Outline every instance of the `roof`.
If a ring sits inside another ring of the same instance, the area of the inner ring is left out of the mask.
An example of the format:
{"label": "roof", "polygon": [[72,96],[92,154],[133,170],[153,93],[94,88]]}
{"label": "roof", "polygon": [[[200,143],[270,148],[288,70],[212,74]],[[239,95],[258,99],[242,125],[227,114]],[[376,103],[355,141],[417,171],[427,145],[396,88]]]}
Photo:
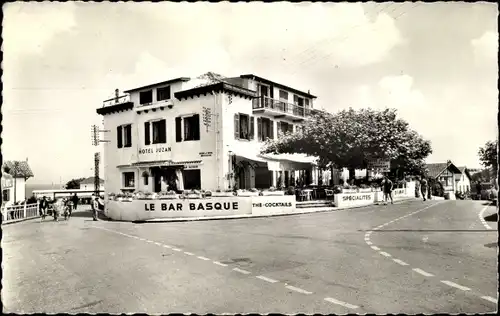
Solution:
{"label": "roof", "polygon": [[310,98],[317,98],[317,97],[309,93],[304,92],[290,87],[282,84],[277,83],[261,77],[251,74],[244,74],[246,75],[241,75],[240,78],[249,79],[254,79],[263,83],[270,84],[274,85],[274,86],[289,90],[299,95],[301,95]]}
{"label": "roof", "polygon": [[124,93],[128,93],[144,89],[151,88],[157,86],[169,84],[183,81],[184,82],[188,81],[191,79],[187,77],[181,77],[177,78],[152,84],[131,89],[124,91]]}
{"label": "roof", "polygon": [[469,179],[469,180],[471,179],[471,175],[469,169],[467,167],[463,166],[462,167],[458,167],[458,168],[461,172],[466,174],[466,175]]}
{"label": "roof", "polygon": [[[94,184],[94,181],[95,177],[89,177],[85,179],[81,181],[80,180],[80,184]],[[99,179],[99,181],[101,184],[105,182],[104,181],[103,179]]]}
{"label": "roof", "polygon": [[186,90],[181,91],[174,93],[175,97],[180,100],[183,98],[193,97],[201,95],[205,95],[211,93],[212,91],[217,92],[227,92],[246,98],[256,98],[258,94],[254,91],[224,82],[219,82],[219,83],[201,86]]}
{"label": "roof", "polygon": [[3,164],[3,168],[7,167],[9,169],[7,173],[8,173],[13,176],[19,178],[26,178],[34,177],[34,175],[30,167],[29,166],[28,161],[4,161]]}
{"label": "roof", "polygon": [[461,173],[461,171],[451,162],[448,162],[444,163],[434,163],[426,164],[427,172],[429,177],[436,178],[441,174],[448,168],[454,173]]}
{"label": "roof", "polygon": [[96,110],[97,114],[102,115],[113,114],[111,113],[126,111],[132,110],[134,106],[133,102],[128,101],[128,102],[103,107]]}

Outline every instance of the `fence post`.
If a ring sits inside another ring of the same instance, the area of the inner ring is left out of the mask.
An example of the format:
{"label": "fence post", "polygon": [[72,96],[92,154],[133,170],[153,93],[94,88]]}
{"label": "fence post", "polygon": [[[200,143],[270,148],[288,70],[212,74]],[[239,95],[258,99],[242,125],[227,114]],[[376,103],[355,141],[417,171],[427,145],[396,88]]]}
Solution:
{"label": "fence post", "polygon": [[23,214],[24,214],[23,218],[26,218],[27,214],[26,215],[27,211],[27,205],[25,200],[24,205]]}

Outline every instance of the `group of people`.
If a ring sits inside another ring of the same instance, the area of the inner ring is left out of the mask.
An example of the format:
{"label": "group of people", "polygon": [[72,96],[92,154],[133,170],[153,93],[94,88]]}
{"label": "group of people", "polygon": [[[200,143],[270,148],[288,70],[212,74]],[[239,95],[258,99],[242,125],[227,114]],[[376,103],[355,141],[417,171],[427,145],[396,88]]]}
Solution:
{"label": "group of people", "polygon": [[[381,184],[382,184],[382,188],[384,195],[384,203],[386,203],[387,205],[389,198],[392,205],[393,203],[393,199],[392,195],[393,187],[393,182],[386,176],[385,176]],[[428,187],[428,182],[425,177],[421,177],[420,181],[419,179],[420,189],[423,197],[423,201],[426,201],[427,197]]]}
{"label": "group of people", "polygon": [[[73,196],[66,198],[58,198],[50,202],[45,196],[40,200],[39,207],[39,214],[42,222],[48,214],[49,207],[52,206],[52,214],[54,221],[58,220],[60,214],[63,214],[65,220],[70,218],[73,210],[77,209],[79,199],[75,192]],[[93,196],[91,204],[93,220],[97,222],[97,212],[99,208],[97,200],[97,197]]]}

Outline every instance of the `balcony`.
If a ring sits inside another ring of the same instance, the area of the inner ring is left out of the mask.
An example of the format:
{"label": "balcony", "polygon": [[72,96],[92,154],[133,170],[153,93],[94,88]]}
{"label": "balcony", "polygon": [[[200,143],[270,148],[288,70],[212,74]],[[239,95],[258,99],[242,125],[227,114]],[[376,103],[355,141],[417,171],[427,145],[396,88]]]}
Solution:
{"label": "balcony", "polygon": [[305,108],[301,106],[295,104],[291,104],[283,101],[272,99],[263,95],[258,98],[254,99],[252,104],[254,113],[265,113],[273,116],[276,118],[287,118],[297,122],[303,121],[311,116],[311,109]]}
{"label": "balcony", "polygon": [[130,95],[125,95],[121,96],[115,97],[114,98],[103,101],[103,107],[112,106],[126,103],[131,102],[130,97]]}
{"label": "balcony", "polygon": [[106,115],[118,112],[130,110],[133,108],[133,103],[130,99],[130,95],[124,95],[122,96],[118,96],[114,98],[103,101],[103,103],[102,107],[97,109],[97,113],[100,115]]}

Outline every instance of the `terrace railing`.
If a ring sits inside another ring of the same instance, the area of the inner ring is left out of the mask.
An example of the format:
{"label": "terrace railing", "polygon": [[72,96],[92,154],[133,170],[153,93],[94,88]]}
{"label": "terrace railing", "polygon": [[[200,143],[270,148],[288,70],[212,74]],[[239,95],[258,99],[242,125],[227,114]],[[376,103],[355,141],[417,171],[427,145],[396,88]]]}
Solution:
{"label": "terrace railing", "polygon": [[2,223],[6,223],[13,222],[25,219],[35,218],[39,216],[38,207],[38,203],[26,204],[27,203],[20,205],[15,205],[4,207],[3,206],[1,210],[2,216]]}
{"label": "terrace railing", "polygon": [[307,117],[311,115],[311,110],[302,106],[296,104],[292,104],[287,102],[270,98],[266,96],[261,96],[253,100],[253,109],[268,109],[283,113],[292,115],[300,117]]}
{"label": "terrace railing", "polygon": [[103,101],[103,107],[110,106],[123,103],[130,102],[130,95],[122,95],[124,96],[114,97],[114,98]]}

